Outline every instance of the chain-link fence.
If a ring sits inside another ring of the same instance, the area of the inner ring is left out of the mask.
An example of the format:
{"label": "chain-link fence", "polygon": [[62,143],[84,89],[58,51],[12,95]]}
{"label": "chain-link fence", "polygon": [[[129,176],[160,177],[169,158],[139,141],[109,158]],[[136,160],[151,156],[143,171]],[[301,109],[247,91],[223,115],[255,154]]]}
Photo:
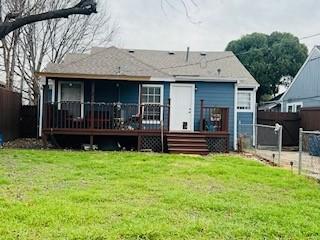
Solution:
{"label": "chain-link fence", "polygon": [[254,154],[260,157],[280,166],[281,164],[282,138],[282,126],[276,123],[276,126],[272,126],[256,124],[243,124],[239,123],[238,128],[238,146],[240,151],[247,152]]}
{"label": "chain-link fence", "polygon": [[306,175],[320,179],[320,132],[318,131],[303,131],[303,129],[300,129],[299,134],[299,147],[298,168],[299,174],[303,174]]}
{"label": "chain-link fence", "polygon": [[301,174],[316,178],[320,180],[320,131],[304,131],[300,128],[299,139],[299,151],[282,151],[282,126],[278,124],[274,126],[255,124],[243,124],[239,123],[238,128],[238,147],[239,151],[250,153],[269,161],[279,166],[290,168],[294,171],[296,171]]}

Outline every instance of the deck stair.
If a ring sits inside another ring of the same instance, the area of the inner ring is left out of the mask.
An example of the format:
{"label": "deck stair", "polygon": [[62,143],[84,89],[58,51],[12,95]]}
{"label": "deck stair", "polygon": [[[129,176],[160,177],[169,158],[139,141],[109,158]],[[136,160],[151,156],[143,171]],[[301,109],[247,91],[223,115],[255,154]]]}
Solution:
{"label": "deck stair", "polygon": [[196,154],[203,155],[208,155],[209,153],[207,142],[205,137],[203,134],[199,133],[189,132],[191,133],[169,133],[167,136],[168,151],[171,153]]}

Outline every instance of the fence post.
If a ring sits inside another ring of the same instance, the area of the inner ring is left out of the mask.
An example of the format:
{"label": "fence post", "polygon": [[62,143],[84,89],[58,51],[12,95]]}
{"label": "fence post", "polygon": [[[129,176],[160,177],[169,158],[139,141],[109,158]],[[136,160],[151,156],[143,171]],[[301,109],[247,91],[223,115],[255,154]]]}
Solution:
{"label": "fence post", "polygon": [[279,132],[279,138],[278,136],[279,140],[278,147],[279,152],[278,159],[278,166],[282,165],[281,164],[281,160],[282,144],[282,139],[283,127],[284,126],[280,125]]}
{"label": "fence post", "polygon": [[298,170],[299,175],[301,174],[302,170],[302,156],[303,144],[302,146],[303,142],[303,129],[301,128],[299,128],[299,155]]}
{"label": "fence post", "polygon": [[255,139],[254,146],[255,152],[257,155],[258,141],[258,125],[256,124],[254,124],[255,132]]}

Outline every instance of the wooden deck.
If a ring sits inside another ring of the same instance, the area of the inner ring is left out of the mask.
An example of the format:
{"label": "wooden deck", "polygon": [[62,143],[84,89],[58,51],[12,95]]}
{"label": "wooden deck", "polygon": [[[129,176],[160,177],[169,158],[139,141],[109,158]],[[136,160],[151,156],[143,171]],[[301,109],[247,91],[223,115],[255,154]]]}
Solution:
{"label": "wooden deck", "polygon": [[[198,148],[199,151],[189,151],[190,152],[201,152],[201,154],[205,154],[209,152],[208,144],[204,144],[209,139],[213,139],[217,138],[224,139],[226,150],[228,147],[228,140],[229,136],[228,129],[228,109],[224,108],[205,107],[203,101],[201,102],[200,131],[188,132],[174,132],[170,131],[170,105],[148,105],[132,104],[110,103],[86,103],[72,102],[46,103],[44,110],[42,134],[45,144],[49,135],[63,135],[90,136],[90,144],[92,145],[94,140],[94,136],[126,136],[137,137],[138,141],[138,145],[137,149],[141,150],[141,142],[148,137],[156,137],[160,138],[167,143],[174,136],[174,140],[188,138],[192,141],[201,137],[203,145],[200,148],[195,141],[195,145],[188,145]],[[171,147],[171,152],[188,152],[188,147],[180,146]],[[170,145],[168,149],[170,152]],[[174,142],[172,144],[178,144]]]}

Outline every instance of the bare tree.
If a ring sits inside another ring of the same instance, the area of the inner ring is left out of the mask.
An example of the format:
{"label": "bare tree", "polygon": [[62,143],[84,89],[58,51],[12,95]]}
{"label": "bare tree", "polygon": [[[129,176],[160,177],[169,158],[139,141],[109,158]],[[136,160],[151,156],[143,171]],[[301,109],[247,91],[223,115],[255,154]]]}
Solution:
{"label": "bare tree", "polygon": [[[109,44],[117,30],[116,25],[112,24],[109,13],[100,12],[102,13],[83,17],[79,15],[70,16],[69,19],[60,18],[29,24],[19,29],[8,35],[2,40],[3,44],[3,51],[2,55],[4,62],[2,70],[4,70],[6,76],[7,86],[11,88],[20,81],[19,87],[21,91],[27,90],[31,103],[36,103],[39,92],[39,79],[34,73],[42,70],[45,64],[49,62],[60,63],[67,52],[83,52],[94,45],[104,46]],[[53,9],[60,9],[65,8],[65,5],[71,3],[65,0],[37,0],[31,3],[26,1],[23,7],[25,9],[30,9],[30,14],[36,15],[40,12],[49,12]],[[12,7],[15,1],[22,1],[20,0],[10,0]]]}
{"label": "bare tree", "polygon": [[[56,63],[60,63],[67,53],[80,53],[84,52],[94,45],[101,46],[106,46],[112,41],[117,29],[116,25],[112,23],[110,15],[101,10],[101,14],[93,15],[86,18],[79,16],[72,16],[67,21],[64,19],[55,19],[35,24],[31,24],[23,28],[21,35],[21,44],[22,51],[17,64],[18,71],[17,73],[21,80],[24,81],[27,86],[31,91],[32,102],[36,102],[39,91],[39,79],[34,73],[41,71],[46,63],[51,62]],[[55,6],[50,7],[62,6],[67,1],[63,0],[50,0]]]}

